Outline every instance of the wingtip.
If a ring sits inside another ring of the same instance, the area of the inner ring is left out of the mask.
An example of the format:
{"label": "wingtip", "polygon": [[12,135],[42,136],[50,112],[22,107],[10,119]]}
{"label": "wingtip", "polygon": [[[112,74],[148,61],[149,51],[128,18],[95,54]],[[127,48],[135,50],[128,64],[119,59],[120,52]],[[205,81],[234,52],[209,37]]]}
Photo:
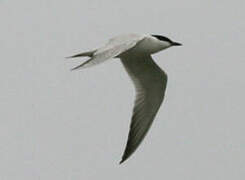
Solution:
{"label": "wingtip", "polygon": [[121,165],[124,161],[122,158],[121,161],[120,160],[119,165]]}
{"label": "wingtip", "polygon": [[120,165],[126,161],[126,160],[130,157],[125,155],[125,153],[122,157],[121,161],[119,162],[119,166]]}
{"label": "wingtip", "polygon": [[119,163],[120,166],[125,160],[122,159]]}

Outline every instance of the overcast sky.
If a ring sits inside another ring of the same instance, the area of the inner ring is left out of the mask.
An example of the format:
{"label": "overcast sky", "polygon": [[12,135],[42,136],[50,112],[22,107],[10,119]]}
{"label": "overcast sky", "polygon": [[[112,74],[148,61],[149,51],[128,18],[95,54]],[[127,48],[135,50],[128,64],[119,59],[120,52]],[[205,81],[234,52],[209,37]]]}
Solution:
{"label": "overcast sky", "polygon": [[[108,180],[154,179],[177,180],[245,180],[245,117],[244,113],[245,71],[245,0],[228,1],[194,0],[153,0],[147,1],[133,0],[106,0],[72,0],[68,1],[52,0],[35,1],[31,0],[0,0],[0,157],[0,180],[93,180],[97,179]],[[67,61],[64,57],[101,46],[110,38],[120,33],[139,33],[160,34],[182,43],[182,47],[172,48],[154,55],[154,58],[161,68],[165,70],[169,78],[165,100],[145,140],[131,158],[122,165],[118,165],[126,143],[134,99],[134,88],[119,60],[112,60],[90,69],[73,72],[69,70],[84,60],[80,59]]]}

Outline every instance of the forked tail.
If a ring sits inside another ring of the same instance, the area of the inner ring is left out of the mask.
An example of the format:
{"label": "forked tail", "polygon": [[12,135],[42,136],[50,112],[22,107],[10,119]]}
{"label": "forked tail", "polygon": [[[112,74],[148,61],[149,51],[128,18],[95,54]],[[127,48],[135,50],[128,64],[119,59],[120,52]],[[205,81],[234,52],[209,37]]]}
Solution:
{"label": "forked tail", "polygon": [[92,57],[95,51],[94,49],[93,51],[89,51],[80,53],[72,56],[66,57],[69,58],[73,58],[80,57],[84,57],[89,56],[87,57]]}
{"label": "forked tail", "polygon": [[91,57],[91,58],[78,66],[70,70],[75,70],[80,68],[84,66],[85,67],[84,65],[90,64],[89,63],[93,58],[93,56],[96,51],[97,50],[92,50],[94,51],[89,51],[80,53],[72,56],[70,56],[65,58],[70,58],[85,57]]}

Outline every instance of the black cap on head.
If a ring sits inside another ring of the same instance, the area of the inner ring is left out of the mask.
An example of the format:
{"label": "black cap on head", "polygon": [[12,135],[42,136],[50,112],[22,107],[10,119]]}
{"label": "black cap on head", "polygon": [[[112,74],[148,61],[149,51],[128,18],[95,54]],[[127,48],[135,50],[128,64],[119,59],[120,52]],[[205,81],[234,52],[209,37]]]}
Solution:
{"label": "black cap on head", "polygon": [[159,40],[164,41],[168,41],[166,42],[172,43],[172,41],[168,38],[164,36],[158,35],[151,35],[154,37],[158,39]]}
{"label": "black cap on head", "polygon": [[180,46],[183,44],[176,42],[174,42],[168,38],[164,36],[158,35],[151,35],[161,41],[165,41],[168,42],[173,46]]}

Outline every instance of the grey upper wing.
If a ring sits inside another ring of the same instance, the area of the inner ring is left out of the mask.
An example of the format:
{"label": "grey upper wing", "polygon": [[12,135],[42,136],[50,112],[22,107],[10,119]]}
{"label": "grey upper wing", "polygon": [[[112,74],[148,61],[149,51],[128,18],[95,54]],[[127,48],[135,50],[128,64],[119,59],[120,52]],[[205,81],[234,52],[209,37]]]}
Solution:
{"label": "grey upper wing", "polygon": [[131,156],[134,151],[135,151],[142,141],[147,133],[163,100],[165,92],[167,81],[167,76],[158,66],[153,60],[150,55],[145,55],[138,57],[122,58],[121,60],[125,68],[132,80],[135,86],[136,92],[136,97],[135,104],[131,121],[130,129],[128,137],[127,145],[122,158],[121,163]]}
{"label": "grey upper wing", "polygon": [[72,69],[72,70],[89,67],[99,64],[107,60],[115,57],[128,50],[132,48],[138,43],[145,38],[144,37],[144,36],[135,35],[131,34],[133,35],[121,36],[117,37],[110,40],[105,46],[98,49],[94,52],[92,57],[88,60],[80,65]]}

